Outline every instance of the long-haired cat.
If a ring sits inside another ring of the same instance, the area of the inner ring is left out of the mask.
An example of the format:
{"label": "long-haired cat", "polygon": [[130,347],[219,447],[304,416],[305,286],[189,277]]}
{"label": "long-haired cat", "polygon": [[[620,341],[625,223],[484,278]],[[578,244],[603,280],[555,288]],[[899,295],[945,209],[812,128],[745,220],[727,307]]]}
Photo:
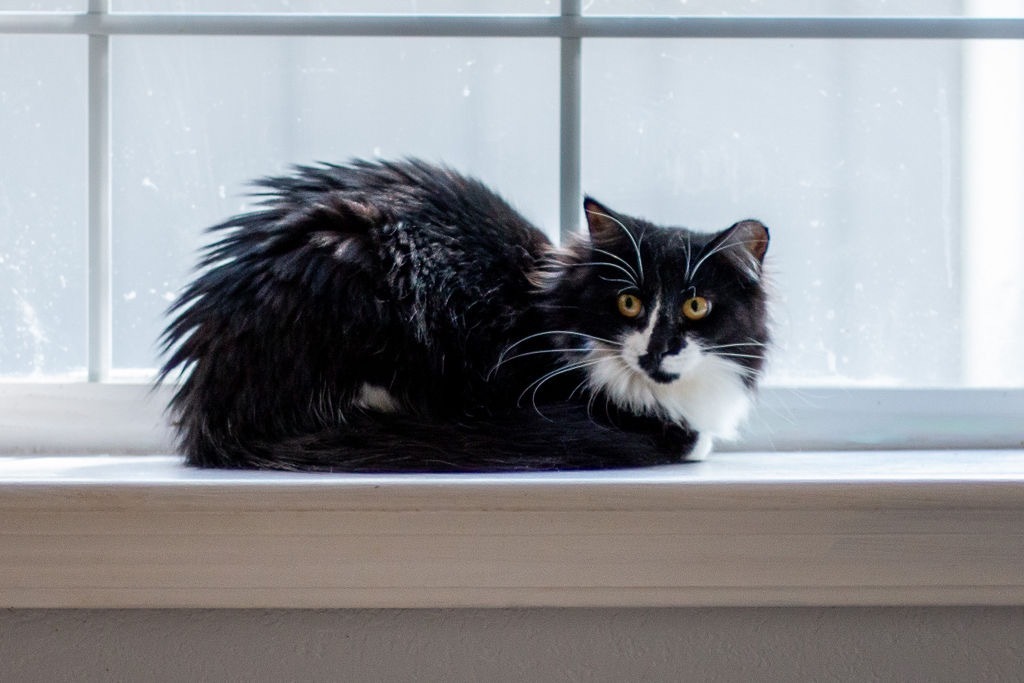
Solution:
{"label": "long-haired cat", "polygon": [[746,412],[763,365],[768,336],[762,266],[768,243],[767,228],[750,219],[714,234],[660,226],[616,212],[589,198],[583,201],[589,232],[560,249],[486,186],[449,169],[409,160],[296,168],[293,175],[262,180],[262,207],[210,229],[221,236],[204,250],[198,275],[173,305],[163,340],[167,360],[160,376],[183,374],[170,406],[187,462],[195,466],[337,471],[481,471],[623,467],[670,463],[705,457],[715,437],[731,437]]}

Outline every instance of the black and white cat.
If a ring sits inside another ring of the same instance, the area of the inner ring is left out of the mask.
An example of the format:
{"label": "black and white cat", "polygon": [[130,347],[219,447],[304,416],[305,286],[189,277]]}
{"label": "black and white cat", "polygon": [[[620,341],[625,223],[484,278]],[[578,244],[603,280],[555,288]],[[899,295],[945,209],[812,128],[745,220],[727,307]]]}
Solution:
{"label": "black and white cat", "polygon": [[490,189],[449,169],[412,160],[298,167],[292,176],[261,180],[263,206],[210,229],[222,235],[205,250],[198,275],[171,308],[163,343],[168,358],[160,376],[184,375],[170,406],[188,463],[196,466],[341,471],[481,471],[623,467],[670,463],[706,457],[715,438],[731,437],[746,413],[763,364],[768,341],[766,298],[761,269],[769,238],[764,225],[748,219],[714,235],[660,226],[615,212],[588,198],[583,202],[590,233],[559,249]]}

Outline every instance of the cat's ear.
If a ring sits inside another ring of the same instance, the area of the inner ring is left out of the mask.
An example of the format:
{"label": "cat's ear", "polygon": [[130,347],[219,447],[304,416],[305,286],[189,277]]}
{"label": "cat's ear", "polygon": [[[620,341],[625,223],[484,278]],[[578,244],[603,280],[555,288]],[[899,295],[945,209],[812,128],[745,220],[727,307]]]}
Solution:
{"label": "cat's ear", "polygon": [[760,280],[761,268],[769,243],[769,229],[759,221],[752,219],[748,219],[737,223],[720,233],[707,247],[708,253],[720,253],[728,259],[743,272],[755,281]]}
{"label": "cat's ear", "polygon": [[584,209],[592,244],[606,244],[614,242],[622,238],[624,233],[628,236],[628,230],[622,220],[617,217],[615,213],[587,195],[584,200]]}
{"label": "cat's ear", "polygon": [[763,262],[769,243],[769,229],[759,221],[752,219],[748,219],[737,223],[718,234],[708,247],[709,250],[720,249],[724,252],[728,251],[730,247],[738,247],[752,257],[759,263]]}
{"label": "cat's ear", "polygon": [[739,241],[750,255],[754,257],[759,263],[763,262],[769,243],[769,232],[767,227],[758,220],[749,219],[737,223],[730,227],[727,232],[731,238]]}

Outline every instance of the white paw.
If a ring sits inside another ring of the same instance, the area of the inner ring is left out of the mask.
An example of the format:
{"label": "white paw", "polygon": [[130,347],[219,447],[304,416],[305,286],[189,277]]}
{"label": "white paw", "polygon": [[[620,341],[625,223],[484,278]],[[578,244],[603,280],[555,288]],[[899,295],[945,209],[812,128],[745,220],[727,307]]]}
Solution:
{"label": "white paw", "polygon": [[684,457],[684,461],[691,462],[697,462],[705,460],[712,450],[713,446],[713,438],[705,433],[701,433],[698,437],[691,452]]}

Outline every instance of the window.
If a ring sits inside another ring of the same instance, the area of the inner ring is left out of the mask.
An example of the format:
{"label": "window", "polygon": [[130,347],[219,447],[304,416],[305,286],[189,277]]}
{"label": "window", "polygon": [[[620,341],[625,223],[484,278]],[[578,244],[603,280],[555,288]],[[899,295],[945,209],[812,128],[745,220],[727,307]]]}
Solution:
{"label": "window", "polygon": [[626,212],[712,230],[753,214],[772,226],[778,348],[762,403],[743,447],[1020,446],[1024,408],[1024,288],[1019,277],[1024,254],[1024,3],[975,0],[648,2],[458,2],[95,0],[25,1],[0,18],[0,175],[0,396],[18,406],[32,395],[45,402],[114,400],[109,426],[113,433],[142,392],[120,386],[152,375],[163,310],[187,278],[205,227],[245,207],[245,180],[284,170],[287,164],[365,156],[416,155],[445,162],[483,178],[551,234],[576,229],[581,189]]}

